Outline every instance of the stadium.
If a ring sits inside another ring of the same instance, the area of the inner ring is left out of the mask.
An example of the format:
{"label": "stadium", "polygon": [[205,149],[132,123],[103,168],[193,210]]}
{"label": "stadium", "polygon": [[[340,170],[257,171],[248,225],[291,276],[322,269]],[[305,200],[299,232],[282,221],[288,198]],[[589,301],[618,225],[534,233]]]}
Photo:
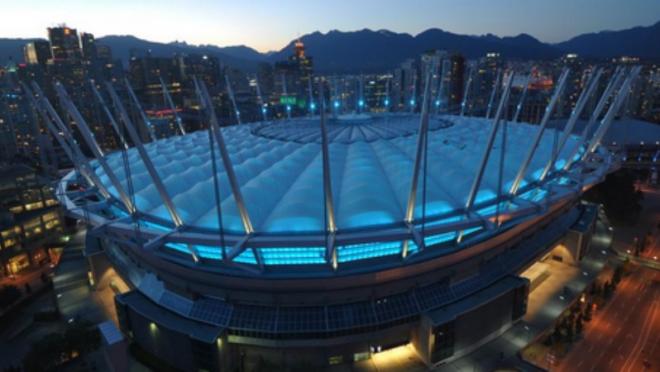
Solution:
{"label": "stadium", "polygon": [[[96,159],[81,161],[73,141],[64,143],[79,165],[59,182],[59,198],[69,215],[88,224],[87,249],[93,267],[98,251],[133,289],[115,298],[121,330],[143,349],[179,370],[242,370],[247,365],[324,367],[360,361],[380,352],[408,344],[423,363],[431,365],[457,358],[506,330],[525,314],[530,281],[518,275],[590,215],[579,196],[617,167],[617,158],[599,143],[621,105],[634,74],[617,73],[605,91],[593,120],[582,134],[572,132],[583,101],[562,129],[505,120],[501,111],[509,94],[505,89],[495,118],[419,113],[370,113],[314,116],[220,127],[210,111],[209,129],[142,143],[131,119],[119,110],[118,136],[129,135],[134,146],[108,154],[99,149],[82,119],[76,121]],[[581,238],[572,251],[578,258],[587,244]],[[598,79],[594,78],[583,96],[591,95]],[[75,119],[75,106],[66,106]],[[589,239],[589,228],[579,233]]]}

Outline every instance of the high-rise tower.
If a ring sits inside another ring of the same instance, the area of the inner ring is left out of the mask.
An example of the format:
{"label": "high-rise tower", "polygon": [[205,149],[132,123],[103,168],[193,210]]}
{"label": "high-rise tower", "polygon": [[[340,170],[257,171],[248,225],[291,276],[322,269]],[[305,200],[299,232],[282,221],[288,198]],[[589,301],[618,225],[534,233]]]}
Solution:
{"label": "high-rise tower", "polygon": [[81,61],[82,53],[76,29],[70,28],[65,25],[61,25],[57,27],[48,28],[49,41],[50,41],[52,57],[55,63],[68,62],[74,63]]}

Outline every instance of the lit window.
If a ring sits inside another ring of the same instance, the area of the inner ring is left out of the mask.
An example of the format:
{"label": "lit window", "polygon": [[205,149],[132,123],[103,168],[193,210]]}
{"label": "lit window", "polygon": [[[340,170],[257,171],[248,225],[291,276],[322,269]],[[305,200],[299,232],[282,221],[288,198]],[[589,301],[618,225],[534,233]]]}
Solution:
{"label": "lit window", "polygon": [[342,363],[343,361],[343,356],[339,355],[337,356],[332,356],[328,358],[329,365],[337,365]]}

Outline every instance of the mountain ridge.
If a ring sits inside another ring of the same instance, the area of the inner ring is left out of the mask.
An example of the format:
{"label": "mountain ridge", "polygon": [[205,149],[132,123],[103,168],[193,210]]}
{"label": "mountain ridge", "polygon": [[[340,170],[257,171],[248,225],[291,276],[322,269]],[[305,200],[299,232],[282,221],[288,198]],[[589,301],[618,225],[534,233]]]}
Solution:
{"label": "mountain ridge", "polygon": [[[610,58],[622,55],[628,55],[660,61],[660,21],[650,26],[639,26],[622,30],[611,30],[582,34],[562,42],[553,44],[541,42],[533,36],[525,33],[502,37],[492,34],[478,35],[458,34],[438,28],[430,28],[414,35],[385,29],[373,30],[366,28],[354,31],[331,30],[327,32],[314,31],[293,40],[279,50],[262,53],[245,45],[219,46],[208,44],[197,45],[179,41],[165,43],[149,41],[132,35],[110,35],[97,38],[98,44],[110,46],[114,57],[120,59],[126,64],[131,54],[142,55],[149,49],[154,56],[167,57],[176,54],[208,54],[218,57],[225,65],[253,72],[260,62],[274,62],[284,60],[292,54],[294,42],[299,39],[305,43],[308,54],[314,57],[315,70],[323,73],[378,72],[392,68],[409,58],[415,58],[425,51],[439,49],[459,52],[469,58],[476,58],[488,52],[499,52],[506,59],[552,59],[569,52],[592,58]],[[11,55],[16,63],[23,61],[22,47],[26,43],[40,38],[0,38],[0,64],[7,64]]]}

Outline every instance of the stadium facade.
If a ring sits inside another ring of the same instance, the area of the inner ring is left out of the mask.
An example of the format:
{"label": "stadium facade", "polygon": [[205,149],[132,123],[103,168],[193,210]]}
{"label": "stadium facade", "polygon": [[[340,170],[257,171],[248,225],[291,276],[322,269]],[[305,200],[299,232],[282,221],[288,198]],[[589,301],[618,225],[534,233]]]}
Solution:
{"label": "stadium facade", "polygon": [[[581,194],[618,166],[615,156],[599,143],[622,106],[638,69],[616,71],[582,133],[573,133],[573,127],[599,82],[601,70],[594,71],[563,132],[547,126],[569,72],[563,72],[540,126],[507,121],[503,111],[509,97],[512,74],[507,77],[493,118],[430,114],[426,97],[419,114],[373,114],[329,115],[323,111],[309,117],[220,128],[203,84],[196,89],[207,116],[210,129],[146,142],[138,129],[149,135],[149,121],[133,122],[111,84],[105,87],[115,109],[105,111],[125,148],[114,153],[104,153],[61,85],[55,86],[61,101],[95,158],[87,159],[72,135],[36,86],[24,87],[77,167],[60,181],[58,196],[69,215],[88,224],[88,254],[101,253],[133,289],[116,297],[118,320],[124,333],[145,351],[182,370],[243,370],[248,365],[321,367],[359,361],[396,346],[410,344],[423,362],[430,365],[455,359],[505,331],[525,314],[529,282],[517,275],[561,239],[586,213],[579,201]],[[588,243],[580,239],[573,251],[578,258]],[[589,228],[580,232],[588,240]]]}

